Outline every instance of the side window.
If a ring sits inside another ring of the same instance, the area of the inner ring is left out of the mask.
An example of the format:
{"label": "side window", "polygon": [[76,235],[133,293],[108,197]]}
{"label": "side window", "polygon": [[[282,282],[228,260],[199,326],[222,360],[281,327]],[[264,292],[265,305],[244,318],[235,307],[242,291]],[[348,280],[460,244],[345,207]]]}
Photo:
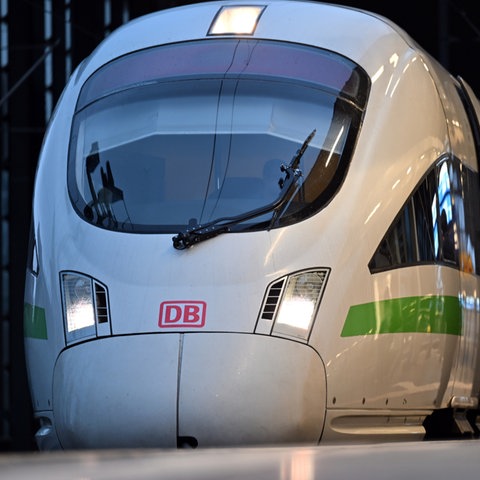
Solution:
{"label": "side window", "polygon": [[451,162],[443,160],[428,173],[407,201],[378,247],[369,264],[370,271],[374,272],[422,263],[430,263],[439,262],[458,265],[458,240],[454,204],[454,199],[458,181],[457,171]]}
{"label": "side window", "polygon": [[438,186],[437,190],[438,212],[438,229],[435,234],[439,241],[435,246],[436,260],[454,264],[458,264],[458,230],[453,205],[454,203],[453,198],[459,198],[456,194],[458,181],[458,176],[451,163],[446,161],[440,164],[438,171]]}
{"label": "side window", "polygon": [[415,217],[414,232],[414,236],[410,241],[414,244],[416,253],[415,259],[409,263],[426,262],[433,262],[438,254],[438,245],[439,241],[438,232],[435,227],[437,215],[436,194],[436,179],[435,170],[432,170],[426,177],[414,193],[410,201],[413,205]]}
{"label": "side window", "polygon": [[36,276],[38,275],[39,267],[36,241],[34,233],[34,226],[33,219],[32,217],[30,224],[29,244],[28,249],[27,266],[28,270]]}
{"label": "side window", "polygon": [[480,226],[479,217],[480,195],[480,187],[479,174],[465,167],[462,171],[462,182],[464,190],[464,201],[458,201],[457,204],[464,209],[465,224],[464,229],[460,229],[460,239],[462,247],[460,255],[460,268],[464,272],[480,274]]}

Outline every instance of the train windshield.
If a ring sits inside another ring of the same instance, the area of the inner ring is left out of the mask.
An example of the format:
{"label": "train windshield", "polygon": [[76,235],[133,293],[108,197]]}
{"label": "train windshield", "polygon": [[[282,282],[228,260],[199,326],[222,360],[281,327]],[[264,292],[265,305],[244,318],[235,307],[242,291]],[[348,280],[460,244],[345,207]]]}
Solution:
{"label": "train windshield", "polygon": [[295,184],[279,208],[251,218],[247,215],[230,229],[234,231],[269,229],[301,221],[322,209],[339,188],[348,168],[364,110],[369,88],[368,77],[359,67],[343,57],[316,48],[266,41],[217,39],[177,44],[154,48],[128,55],[103,67],[86,82],[79,97],[72,132],[68,172],[69,193],[76,210],[86,221],[106,229],[131,232],[173,233],[223,218],[235,217],[271,204],[284,193],[281,188],[289,174],[286,170],[309,135],[313,132],[297,165]]}

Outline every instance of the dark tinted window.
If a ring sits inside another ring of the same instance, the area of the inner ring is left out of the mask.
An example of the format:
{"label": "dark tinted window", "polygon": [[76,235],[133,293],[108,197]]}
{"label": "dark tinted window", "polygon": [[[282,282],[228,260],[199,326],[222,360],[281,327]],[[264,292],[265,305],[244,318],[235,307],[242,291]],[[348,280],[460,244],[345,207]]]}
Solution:
{"label": "dark tinted window", "polygon": [[459,261],[460,231],[462,230],[463,208],[459,210],[460,205],[463,205],[463,197],[460,188],[458,162],[442,161],[428,173],[408,200],[383,239],[369,264],[370,271],[376,271],[421,263],[427,263],[440,262],[452,265],[458,265]]}
{"label": "dark tinted window", "polygon": [[106,95],[126,89],[164,80],[195,78],[212,78],[262,76],[266,78],[282,78],[286,80],[300,81],[316,85],[320,85],[336,94],[341,91],[342,96],[351,99],[360,109],[364,107],[368,92],[367,77],[353,62],[329,51],[299,45],[280,42],[239,39],[215,39],[166,45],[141,51],[122,57],[107,64],[90,77],[82,88],[77,107],[79,109]]}
{"label": "dark tinted window", "polygon": [[460,267],[463,271],[480,274],[480,188],[479,175],[468,168],[462,168],[462,182],[465,194],[461,202],[457,202],[458,208],[462,208],[464,212],[465,225],[460,234],[460,240],[463,247],[460,256]]}

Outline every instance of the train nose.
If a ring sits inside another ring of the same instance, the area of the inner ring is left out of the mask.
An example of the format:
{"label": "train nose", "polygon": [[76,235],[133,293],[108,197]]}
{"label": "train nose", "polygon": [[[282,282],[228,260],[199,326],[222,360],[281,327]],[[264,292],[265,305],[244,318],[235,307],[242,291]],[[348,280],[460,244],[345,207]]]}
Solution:
{"label": "train nose", "polygon": [[174,447],[176,440],[176,418],[179,335],[139,335],[110,337],[80,344],[63,351],[56,362],[53,389],[53,413],[56,432],[61,446],[65,449],[75,448]]}
{"label": "train nose", "polygon": [[56,432],[63,448],[182,447],[232,446],[289,443],[318,443],[322,433],[325,411],[325,373],[321,359],[309,346],[287,340],[258,335],[223,333],[146,335],[108,338],[76,346],[63,352],[57,362],[54,379],[54,415]]}
{"label": "train nose", "polygon": [[254,335],[219,333],[185,335],[183,342],[182,364],[179,384],[178,431],[181,438],[192,439],[202,446],[269,444],[299,442],[318,443],[323,427],[326,397],[325,388],[326,383],[323,364],[317,354],[307,346],[283,339]]}

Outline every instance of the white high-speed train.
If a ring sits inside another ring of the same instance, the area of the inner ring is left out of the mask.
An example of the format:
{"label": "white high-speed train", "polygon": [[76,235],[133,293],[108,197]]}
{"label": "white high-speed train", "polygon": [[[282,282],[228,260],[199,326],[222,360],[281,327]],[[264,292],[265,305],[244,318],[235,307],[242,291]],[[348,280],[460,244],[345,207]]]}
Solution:
{"label": "white high-speed train", "polygon": [[463,79],[453,77],[396,25],[372,13],[315,2],[280,0],[212,1],[165,10],[136,19],[111,34],[74,72],[52,117],[39,159],[34,192],[30,255],[25,286],[25,344],[33,408],[40,425],[36,437],[39,448],[197,447],[410,440],[453,435],[477,436],[476,419],[480,386],[480,257],[479,102]]}

